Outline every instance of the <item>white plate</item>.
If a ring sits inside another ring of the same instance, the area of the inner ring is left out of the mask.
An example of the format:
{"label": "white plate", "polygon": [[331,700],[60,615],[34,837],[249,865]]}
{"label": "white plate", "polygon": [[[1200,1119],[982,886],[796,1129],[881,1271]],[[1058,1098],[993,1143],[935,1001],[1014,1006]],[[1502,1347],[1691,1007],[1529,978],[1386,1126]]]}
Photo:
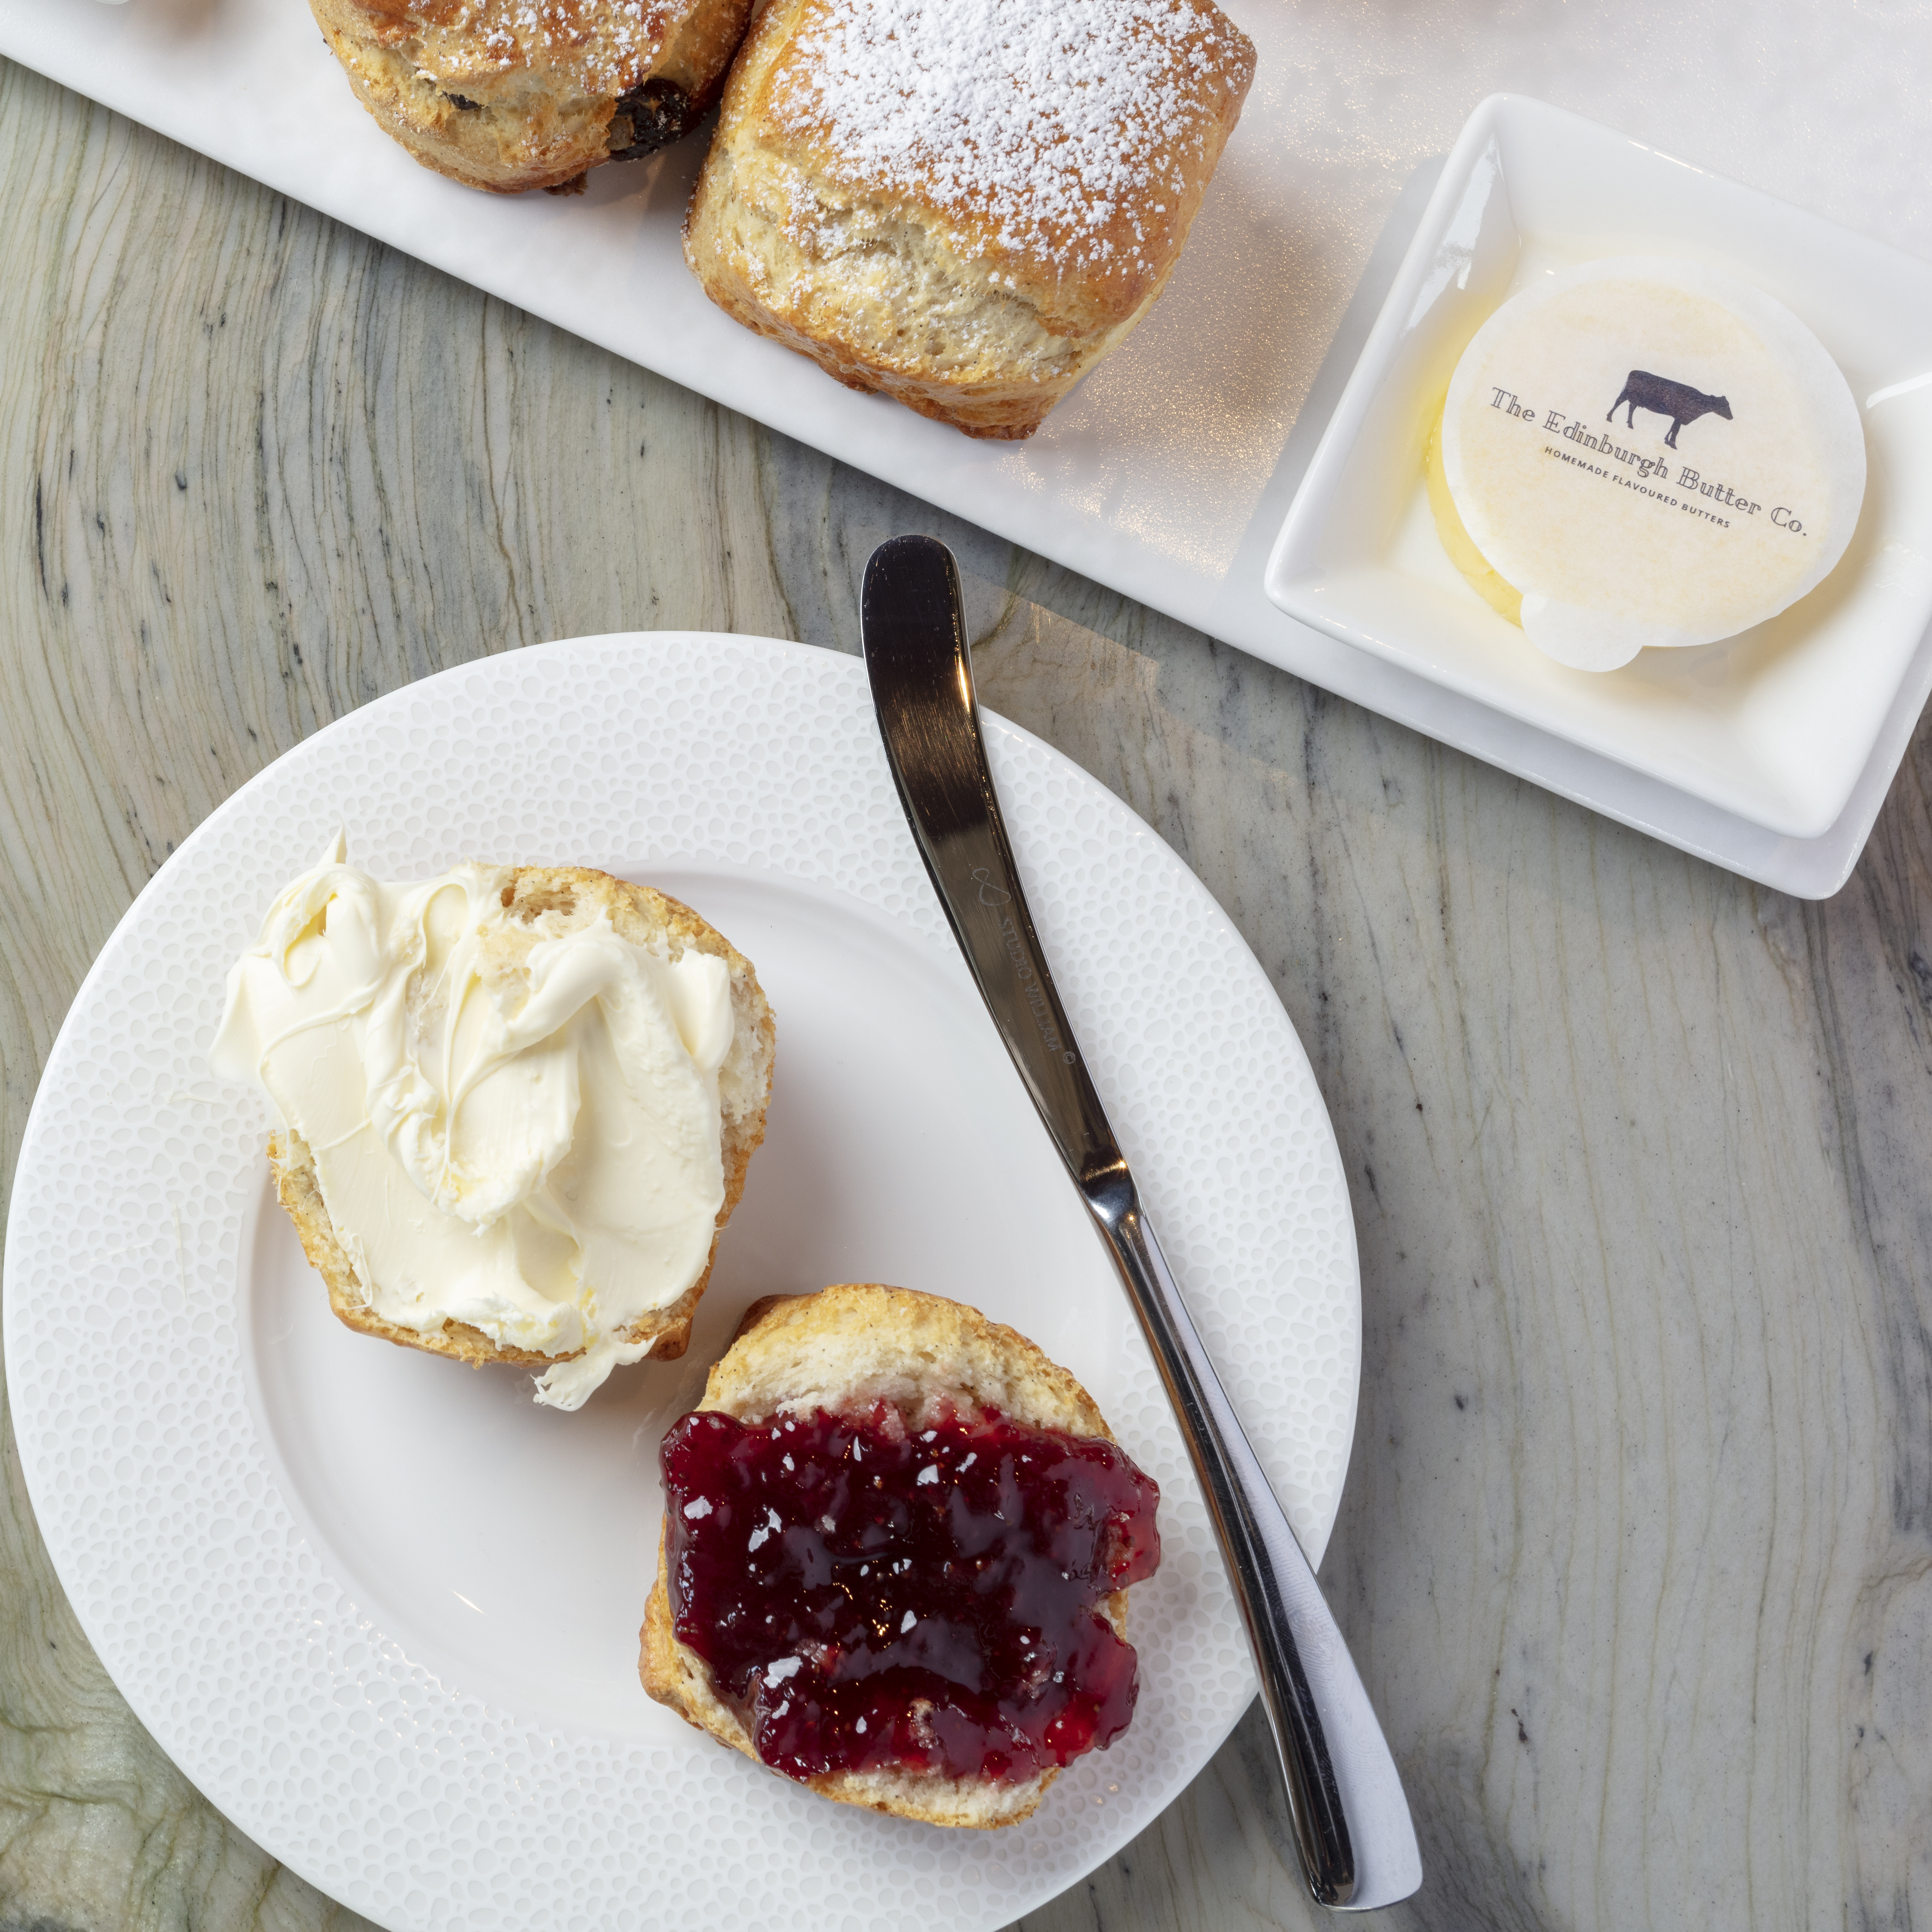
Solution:
{"label": "white plate", "polygon": [[[1499,96],[1483,104],[1462,133],[1284,525],[1268,568],[1268,594],[1288,613],[1458,692],[1793,839],[1821,837],[1844,812],[1932,617],[1932,267],[1540,102]],[[1622,254],[1682,256],[1726,268],[1779,299],[1810,328],[1844,374],[1863,410],[1870,480],[1851,547],[1825,584],[1777,617],[1730,640],[1690,650],[1649,650],[1619,670],[1598,675],[1568,669],[1541,654],[1468,585],[1436,538],[1420,461],[1430,412],[1475,331],[1508,296],[1577,262]]]}
{"label": "white plate", "polygon": [[[479,196],[414,165],[358,107],[300,0],[9,0],[0,10],[0,52],[470,282],[1316,683],[1722,866],[1808,897],[1835,891],[1861,850],[1932,682],[1932,638],[1922,646],[1843,814],[1820,838],[1790,838],[1294,621],[1268,601],[1261,580],[1269,548],[1427,197],[1430,167],[1480,99],[1500,89],[1542,96],[1927,256],[1932,255],[1932,207],[1905,159],[1932,148],[1932,16],[1762,0],[1744,37],[1730,0],[1630,0],[1624,6],[1472,9],[1455,0],[1424,0],[1401,11],[1226,0],[1260,54],[1256,83],[1171,286],[1144,326],[1023,445],[976,443],[882,400],[848,392],[801,359],[738,327],[706,302],[682,263],[677,235],[700,146],[687,142],[651,163],[597,170],[583,197]],[[65,245],[104,248],[125,208],[98,208]]]}
{"label": "white plate", "polygon": [[[52,1052],[22,1146],[6,1247],[5,1354],[19,1449],[41,1529],[84,1629],[138,1715],[207,1796],[259,1843],[333,1896],[390,1927],[1002,1926],[1082,1876],[1150,1821],[1208,1759],[1252,1694],[1248,1656],[1178,1438],[1120,1292],[955,952],[898,807],[855,658],[762,640],[650,633],[538,646],[449,672],[370,704],[288,754],[213,814],[141,894],[91,970]],[[770,1122],[683,1363],[622,1372],[577,1415],[536,1408],[520,1371],[470,1372],[340,1328],[268,1190],[261,1104],[206,1070],[225,973],[273,892],[338,826],[379,875],[419,877],[465,857],[582,862],[654,879],[691,900],[754,958],[778,1020]],[[1078,1375],[1162,1488],[1162,1568],[1133,1600],[1142,1697],[1126,1737],[1068,1772],[1031,1822],[1000,1834],[948,1833],[831,1805],[714,1745],[643,1696],[634,1660],[660,1508],[656,1448],[752,1298],[846,1280],[886,1280],[960,1297],[1022,1328]],[[992,718],[988,748],[1044,942],[1172,1260],[1298,1532],[1318,1556],[1334,1520],[1351,1442],[1360,1356],[1353,1224],[1337,1150],[1304,1054],[1260,968],[1199,884],[1138,818],[1049,747]]]}

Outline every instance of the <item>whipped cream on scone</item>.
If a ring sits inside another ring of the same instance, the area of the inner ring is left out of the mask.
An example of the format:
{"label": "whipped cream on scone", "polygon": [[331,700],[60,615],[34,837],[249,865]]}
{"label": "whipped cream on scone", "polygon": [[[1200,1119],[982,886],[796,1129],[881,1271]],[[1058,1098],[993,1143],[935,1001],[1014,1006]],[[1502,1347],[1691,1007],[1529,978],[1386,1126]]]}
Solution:
{"label": "whipped cream on scone", "polygon": [[[691,1292],[706,1275],[717,1232],[742,1181],[743,1124],[764,1118],[771,1030],[748,964],[676,903],[594,872],[530,872],[472,863],[414,884],[386,883],[350,864],[342,838],[275,898],[256,944],[234,966],[212,1062],[218,1075],[259,1083],[278,1115],[277,1178],[305,1238],[331,1236],[364,1309],[390,1338],[480,1358],[547,1361],[537,1400],[576,1408],[616,1366],[682,1347]],[[327,1228],[308,1228],[287,1181],[291,1167],[320,1198]],[[638,896],[688,921],[691,934],[639,927]],[[682,1312],[675,1347],[662,1316]],[[470,1330],[476,1346],[441,1346]]]}

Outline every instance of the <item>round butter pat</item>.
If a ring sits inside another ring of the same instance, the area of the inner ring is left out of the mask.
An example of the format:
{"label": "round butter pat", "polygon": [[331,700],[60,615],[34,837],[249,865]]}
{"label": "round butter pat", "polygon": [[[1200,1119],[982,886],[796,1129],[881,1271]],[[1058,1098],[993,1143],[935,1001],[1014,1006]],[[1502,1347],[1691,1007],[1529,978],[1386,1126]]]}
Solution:
{"label": "round butter pat", "polygon": [[1521,597],[1520,623],[1533,644],[1566,666],[1598,671],[1616,668],[1646,646],[1690,646],[1731,637],[1773,616],[1815,587],[1836,564],[1850,542],[1864,493],[1867,461],[1859,413],[1844,377],[1816,338],[1781,304],[1738,279],[1694,262],[1630,256],[1598,262],[1551,276],[1508,300],[1478,331],[1451,378],[1438,437],[1443,483],[1478,563]]}

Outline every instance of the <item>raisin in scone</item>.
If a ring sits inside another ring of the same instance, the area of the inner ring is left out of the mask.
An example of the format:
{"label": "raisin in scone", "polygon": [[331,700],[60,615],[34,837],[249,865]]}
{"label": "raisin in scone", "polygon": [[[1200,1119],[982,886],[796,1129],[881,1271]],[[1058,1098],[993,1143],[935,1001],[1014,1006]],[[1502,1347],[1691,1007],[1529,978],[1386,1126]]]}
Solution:
{"label": "raisin in scone", "polygon": [[505,194],[568,184],[604,160],[640,158],[694,128],[716,101],[749,17],[752,0],[310,0],[315,17],[358,97],[380,125],[425,166],[470,186]]}
{"label": "raisin in scone", "polygon": [[1024,1337],[958,1303],[879,1285],[852,1284],[758,1304],[710,1377],[702,1406],[668,1431],[661,1453],[667,1496],[657,1580],[646,1606],[640,1670],[646,1690],[721,1742],[830,1798],[940,1826],[992,1828],[1024,1820],[1066,1762],[1114,1741],[1130,1720],[1138,1690],[1138,1660],[1124,1640],[1126,1587],[1152,1574],[1159,1562],[1156,1486],[1120,1450],[1087,1391]]}
{"label": "raisin in scone", "polygon": [[1020,439],[1145,315],[1171,274],[1254,74],[1254,47],[1209,0],[980,0],[968,6],[916,0],[770,0],[751,31],[727,86],[721,120],[686,221],[686,256],[709,295],[737,320],[809,356],[849,387],[878,392],[979,437]]}
{"label": "raisin in scone", "polygon": [[470,1363],[513,1362],[542,1369],[538,1400],[574,1409],[620,1364],[682,1354],[718,1245],[764,1132],[776,1035],[752,966],[698,914],[652,889],[584,868],[462,866],[430,880],[388,884],[350,865],[339,838],[316,866],[283,889],[230,978],[227,1009],[211,1058],[218,1073],[260,1084],[277,1117],[268,1148],[278,1192],[343,1322],[368,1335]]}

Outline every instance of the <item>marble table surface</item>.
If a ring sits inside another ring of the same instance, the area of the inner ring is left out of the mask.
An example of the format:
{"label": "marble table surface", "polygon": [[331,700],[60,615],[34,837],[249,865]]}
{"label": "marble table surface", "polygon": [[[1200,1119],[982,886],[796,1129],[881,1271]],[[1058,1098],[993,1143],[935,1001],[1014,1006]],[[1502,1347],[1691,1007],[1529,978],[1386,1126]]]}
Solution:
{"label": "marble table surface", "polygon": [[[929,530],[953,544],[968,579],[982,695],[1096,774],[1196,870],[1262,961],[1310,1052],[1346,1158],[1360,1236],[1366,1358],[1349,1486],[1322,1574],[1408,1780],[1429,1877],[1390,1924],[1592,1932],[1932,1924],[1932,735],[1920,730],[1861,866],[1835,900],[1808,905],[1739,881],[1272,670],[419,266],[14,68],[0,74],[0,1181],[10,1176],[40,1067],[90,958],[172,846],[232,790],[307,734],[376,694],[468,658],[550,638],[648,626],[734,629],[854,648],[856,571],[883,536]],[[46,1558],[7,1430],[0,1496],[0,1929],[315,1928],[352,1921],[213,1811],[147,1737],[88,1648]],[[1026,1922],[1038,1932],[1312,1926],[1252,1712],[1182,1799],[1118,1859]]]}

